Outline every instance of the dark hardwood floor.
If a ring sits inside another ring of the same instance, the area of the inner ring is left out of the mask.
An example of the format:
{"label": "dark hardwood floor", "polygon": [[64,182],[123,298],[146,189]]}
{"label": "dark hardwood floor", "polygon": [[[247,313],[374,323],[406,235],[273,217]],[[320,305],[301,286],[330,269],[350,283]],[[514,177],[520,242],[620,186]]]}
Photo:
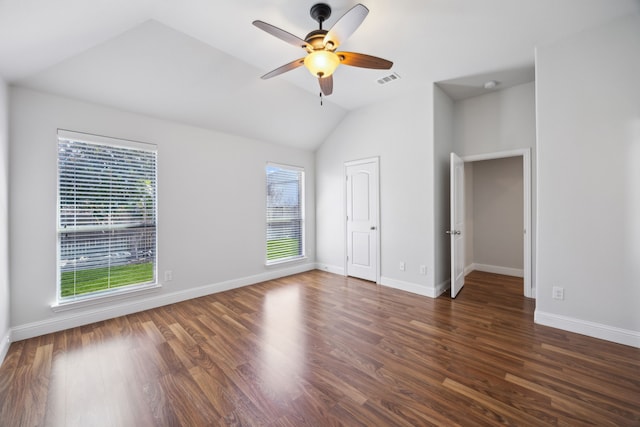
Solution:
{"label": "dark hardwood floor", "polygon": [[215,426],[220,425],[255,426],[352,426],[489,425],[640,426],[640,350],[533,324],[534,301],[523,298],[521,279],[484,273],[471,273],[459,297],[431,299],[350,278],[314,271],[14,343],[0,369],[0,426]]}

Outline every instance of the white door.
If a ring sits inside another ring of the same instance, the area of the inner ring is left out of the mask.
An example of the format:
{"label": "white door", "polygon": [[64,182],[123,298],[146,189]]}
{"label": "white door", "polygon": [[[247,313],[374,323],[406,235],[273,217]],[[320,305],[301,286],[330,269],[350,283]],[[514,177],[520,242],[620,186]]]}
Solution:
{"label": "white door", "polygon": [[346,208],[347,256],[347,275],[377,282],[378,276],[378,241],[379,236],[378,223],[379,180],[378,173],[378,159],[369,159],[369,160],[345,163],[346,179]]}
{"label": "white door", "polygon": [[465,213],[464,208],[464,161],[454,153],[451,153],[450,168],[450,230],[446,232],[450,234],[451,244],[451,297],[455,298],[464,285],[464,267],[465,263],[464,256],[465,227],[464,220]]}

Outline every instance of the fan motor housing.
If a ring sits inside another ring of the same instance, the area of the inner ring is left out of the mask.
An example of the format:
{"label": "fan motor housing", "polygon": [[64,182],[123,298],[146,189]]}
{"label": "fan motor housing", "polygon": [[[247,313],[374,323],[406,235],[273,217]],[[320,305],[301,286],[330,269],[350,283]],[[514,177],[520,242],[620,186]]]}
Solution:
{"label": "fan motor housing", "polygon": [[320,49],[324,49],[324,38],[327,33],[326,30],[315,30],[306,35],[305,41],[312,46],[313,46],[314,50]]}

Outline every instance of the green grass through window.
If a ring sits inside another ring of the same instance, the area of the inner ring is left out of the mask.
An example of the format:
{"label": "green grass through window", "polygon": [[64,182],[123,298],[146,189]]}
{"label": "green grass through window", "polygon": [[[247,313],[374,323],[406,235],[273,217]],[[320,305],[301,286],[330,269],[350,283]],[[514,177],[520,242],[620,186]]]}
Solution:
{"label": "green grass through window", "polygon": [[114,288],[135,284],[148,283],[154,280],[154,266],[152,262],[139,264],[133,264],[108,268],[100,268],[84,270],[80,270],[73,272],[63,272],[61,276],[61,296],[62,298],[102,291]]}
{"label": "green grass through window", "polygon": [[300,240],[295,238],[288,238],[284,239],[271,240],[267,241],[267,260],[274,260],[297,256],[301,255],[300,250]]}

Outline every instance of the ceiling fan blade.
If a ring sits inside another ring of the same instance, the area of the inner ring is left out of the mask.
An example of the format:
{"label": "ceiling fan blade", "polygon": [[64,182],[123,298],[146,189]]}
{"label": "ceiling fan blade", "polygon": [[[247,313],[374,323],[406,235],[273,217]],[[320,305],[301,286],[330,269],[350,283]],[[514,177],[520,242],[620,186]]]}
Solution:
{"label": "ceiling fan blade", "polygon": [[304,65],[304,57],[296,60],[279,67],[264,75],[260,78],[265,79],[265,80],[276,76]]}
{"label": "ceiling fan blade", "polygon": [[333,88],[333,78],[331,74],[330,76],[322,78],[319,78],[319,83],[321,91],[323,95],[328,96],[332,94]]}
{"label": "ceiling fan blade", "polygon": [[336,48],[355,32],[357,28],[361,25],[369,12],[368,8],[361,4],[357,4],[343,15],[333,26],[325,36],[324,41],[325,47],[329,43],[333,45],[328,47],[331,51]]}
{"label": "ceiling fan blade", "polygon": [[358,67],[364,68],[377,69],[389,69],[393,66],[393,62],[377,57],[369,55],[359,53],[347,52],[337,52],[337,53],[341,60],[341,64]]}
{"label": "ceiling fan blade", "polygon": [[253,25],[274,36],[284,41],[297,47],[300,47],[304,49],[312,49],[314,48],[305,41],[294,35],[286,31],[265,22],[258,20],[253,21]]}

